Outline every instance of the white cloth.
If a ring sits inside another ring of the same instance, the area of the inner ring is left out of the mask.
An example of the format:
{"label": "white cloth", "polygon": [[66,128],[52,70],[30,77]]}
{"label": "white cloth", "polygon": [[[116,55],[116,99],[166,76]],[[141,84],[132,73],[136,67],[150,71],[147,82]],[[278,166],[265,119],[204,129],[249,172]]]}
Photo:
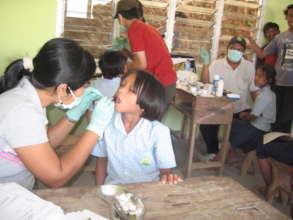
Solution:
{"label": "white cloth", "polygon": [[255,69],[253,63],[243,58],[242,58],[240,63],[238,67],[234,70],[232,68],[228,63],[226,58],[216,60],[210,64],[209,69],[209,78],[211,82],[216,74],[224,78],[224,89],[240,95],[240,99],[235,102],[234,109],[234,114],[250,108],[248,101],[249,94],[253,91],[257,91],[259,88],[255,86],[254,81],[255,73]]}
{"label": "white cloth", "polygon": [[121,184],[139,182],[158,181],[159,179],[160,169],[172,168],[176,166],[175,158],[173,150],[169,128],[158,121],[152,121],[142,118],[139,121],[130,133],[126,133],[121,117],[121,113],[115,113],[110,124],[105,131],[102,139],[98,142],[91,155],[98,157],[107,157],[108,159],[107,177],[105,182],[108,184]]}
{"label": "white cloth", "polygon": [[48,123],[45,108],[42,107],[39,97],[35,89],[26,77],[24,77],[15,88],[7,91],[0,95],[0,174],[0,183],[9,182],[16,182],[27,188],[31,189],[34,183],[34,179],[32,175],[22,163],[16,152],[13,150],[16,148],[33,145],[44,143],[48,141],[46,124]]}

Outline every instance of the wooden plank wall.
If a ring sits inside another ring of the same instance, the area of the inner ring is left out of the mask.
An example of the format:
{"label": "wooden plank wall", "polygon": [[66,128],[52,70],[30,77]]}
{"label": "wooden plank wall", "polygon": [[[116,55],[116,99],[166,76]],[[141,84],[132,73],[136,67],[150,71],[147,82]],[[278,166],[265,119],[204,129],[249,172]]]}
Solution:
{"label": "wooden plank wall", "polygon": [[64,28],[64,37],[72,39],[76,41],[83,47],[93,54],[97,59],[105,50],[104,45],[109,44],[112,38],[112,31],[113,21],[111,12],[111,5],[96,5],[94,8],[93,18],[85,18],[65,17]]}

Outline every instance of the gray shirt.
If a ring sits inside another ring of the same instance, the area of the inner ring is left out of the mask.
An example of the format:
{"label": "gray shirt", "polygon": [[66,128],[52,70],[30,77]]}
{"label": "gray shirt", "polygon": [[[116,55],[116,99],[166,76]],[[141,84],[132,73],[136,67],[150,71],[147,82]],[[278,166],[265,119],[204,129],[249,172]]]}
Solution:
{"label": "gray shirt", "polygon": [[269,85],[266,86],[260,89],[259,93],[256,98],[252,108],[251,114],[252,114],[258,117],[250,123],[252,124],[252,125],[261,130],[266,132],[271,130],[271,123],[275,122],[276,114],[276,100],[275,93],[271,90]]}
{"label": "gray shirt", "polygon": [[278,55],[278,56],[275,67],[277,73],[276,78],[276,84],[280,86],[293,86],[293,33],[288,31],[286,31],[276,36],[264,49],[267,54],[272,55]]}
{"label": "gray shirt", "polygon": [[43,143],[48,142],[47,131],[46,126],[48,122],[45,109],[41,105],[39,97],[35,89],[25,76],[19,83],[16,88],[7,91],[0,95],[0,174],[0,183],[11,182],[16,182],[29,189],[33,188],[34,181],[34,177],[24,165],[14,149],[27,146],[40,144]]}

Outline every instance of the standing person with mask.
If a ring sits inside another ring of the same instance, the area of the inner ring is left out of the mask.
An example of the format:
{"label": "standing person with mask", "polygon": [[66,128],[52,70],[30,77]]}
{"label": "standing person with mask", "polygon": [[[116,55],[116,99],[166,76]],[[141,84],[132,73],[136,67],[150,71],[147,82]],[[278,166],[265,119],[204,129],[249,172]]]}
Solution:
{"label": "standing person with mask", "polygon": [[[224,89],[240,95],[240,99],[234,103],[234,113],[233,117],[239,119],[239,114],[242,112],[249,111],[250,107],[248,103],[248,99],[251,94],[253,100],[256,96],[256,92],[258,89],[254,83],[254,79],[255,71],[253,63],[243,58],[244,53],[246,48],[246,42],[243,38],[238,36],[235,36],[230,39],[227,50],[227,57],[220,59],[216,60],[210,64],[210,58],[208,52],[204,50],[200,51],[200,56],[204,63],[202,73],[202,81],[205,83],[211,83],[215,75],[218,75],[224,79]],[[206,160],[219,160],[217,154],[219,150],[218,145],[218,137],[219,125],[201,125],[200,128],[203,137],[207,146],[207,153]]]}
{"label": "standing person with mask", "polygon": [[[100,92],[92,88],[84,88],[95,73],[96,65],[92,55],[71,40],[62,38],[57,38],[49,41],[42,47],[34,59],[26,58],[16,60],[7,67],[4,74],[0,79],[0,183],[15,182],[29,189],[33,189],[35,177],[45,184],[50,187],[59,187],[68,182],[86,161],[94,146],[103,133],[112,116],[114,105],[112,101],[105,97],[101,96]],[[90,122],[81,138],[69,151],[59,158],[53,149],[59,146],[94,100],[98,100],[93,112]],[[49,127],[45,108],[53,104],[64,109],[69,109],[64,117],[54,125]]]}
{"label": "standing person with mask", "polygon": [[273,126],[273,131],[286,132],[286,133],[290,132],[291,127],[293,118],[293,104],[292,100],[293,92],[293,4],[289,4],[284,11],[284,14],[288,23],[288,30],[277,35],[263,50],[250,38],[249,39],[251,47],[255,52],[259,58],[264,58],[270,55],[277,55],[277,59],[275,67],[276,73],[276,83],[273,90],[276,94],[277,102],[277,115],[276,122]]}
{"label": "standing person with mask", "polygon": [[176,81],[177,79],[175,69],[174,71],[172,60],[167,47],[159,31],[158,31],[153,27],[141,21],[140,19],[142,15],[141,11],[142,5],[138,0],[120,0],[117,5],[117,8],[115,18],[119,18],[119,22],[122,27],[127,30],[127,33],[132,55],[132,62],[128,63],[128,70],[137,69],[145,69],[152,73],[163,85],[165,89],[167,102],[170,103],[175,96],[176,88]]}

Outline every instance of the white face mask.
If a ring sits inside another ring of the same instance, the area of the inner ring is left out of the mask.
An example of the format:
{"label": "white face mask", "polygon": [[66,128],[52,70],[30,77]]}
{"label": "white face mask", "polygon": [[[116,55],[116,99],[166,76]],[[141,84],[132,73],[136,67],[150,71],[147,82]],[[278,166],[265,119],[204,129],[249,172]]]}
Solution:
{"label": "white face mask", "polygon": [[76,97],[75,95],[69,87],[68,88],[69,90],[74,99],[74,101],[73,102],[69,104],[65,104],[62,102],[60,96],[59,98],[59,94],[58,96],[59,102],[53,105],[55,106],[62,109],[66,110],[67,109],[71,109],[76,106],[81,102],[81,98],[80,97]]}
{"label": "white face mask", "polygon": [[228,49],[228,58],[231,62],[236,63],[240,61],[243,55],[243,52],[233,49]]}

